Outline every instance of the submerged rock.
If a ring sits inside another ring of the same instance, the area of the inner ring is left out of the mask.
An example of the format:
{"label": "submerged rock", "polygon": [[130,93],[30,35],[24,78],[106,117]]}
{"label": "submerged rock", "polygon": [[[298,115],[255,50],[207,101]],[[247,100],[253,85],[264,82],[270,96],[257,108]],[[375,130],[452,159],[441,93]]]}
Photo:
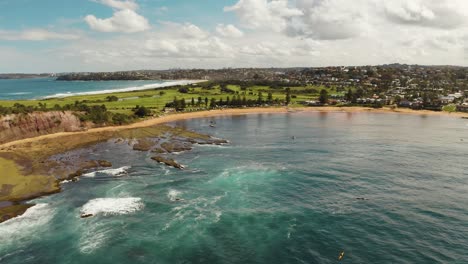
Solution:
{"label": "submerged rock", "polygon": [[195,142],[200,145],[221,145],[230,143],[226,140],[222,139],[210,138],[211,139],[200,141]]}
{"label": "submerged rock", "polygon": [[133,150],[140,151],[148,151],[152,149],[152,148],[157,144],[148,139],[141,139],[133,146]]}
{"label": "submerged rock", "polygon": [[166,151],[169,153],[179,152],[188,151],[192,149],[192,144],[187,142],[173,141],[171,142],[165,142],[161,144],[161,147]]}
{"label": "submerged rock", "polygon": [[103,160],[99,160],[97,161],[100,167],[111,167],[113,166],[111,162]]}
{"label": "submerged rock", "polygon": [[170,166],[179,169],[184,169],[184,166],[176,162],[175,160],[162,157],[163,156],[155,156],[151,158],[151,159],[156,161],[160,163],[167,164],[165,165]]}
{"label": "submerged rock", "polygon": [[165,150],[159,147],[156,148],[151,152],[160,154],[167,153]]}

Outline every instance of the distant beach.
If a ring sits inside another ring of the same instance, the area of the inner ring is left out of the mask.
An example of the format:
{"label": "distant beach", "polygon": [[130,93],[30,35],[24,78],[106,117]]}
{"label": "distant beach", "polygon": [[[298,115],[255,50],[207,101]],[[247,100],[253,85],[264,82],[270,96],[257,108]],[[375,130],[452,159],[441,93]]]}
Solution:
{"label": "distant beach", "polygon": [[179,80],[175,81],[168,81],[160,83],[147,84],[142,86],[137,86],[124,88],[114,89],[110,89],[95,91],[84,92],[66,93],[60,93],[48,96],[43,97],[43,99],[60,98],[75,96],[96,95],[100,94],[117,93],[124,92],[139,91],[153,89],[161,88],[180,85],[186,85],[195,84],[204,81],[202,80]]}
{"label": "distant beach", "polygon": [[57,98],[64,98],[74,96],[94,95],[133,91],[138,91],[161,88],[179,85],[184,85],[201,82],[201,80],[149,80],[127,81],[58,81],[54,78],[35,78],[31,79],[14,79],[0,80],[0,100],[35,100]]}

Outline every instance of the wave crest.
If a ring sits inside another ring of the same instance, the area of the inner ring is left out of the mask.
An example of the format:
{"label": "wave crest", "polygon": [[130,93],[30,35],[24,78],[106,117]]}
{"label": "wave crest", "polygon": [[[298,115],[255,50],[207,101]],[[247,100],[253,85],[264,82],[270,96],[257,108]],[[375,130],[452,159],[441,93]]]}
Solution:
{"label": "wave crest", "polygon": [[88,201],[81,209],[81,215],[96,215],[100,214],[105,215],[121,215],[133,213],[138,211],[142,209],[144,205],[141,198],[99,198]]}
{"label": "wave crest", "polygon": [[120,168],[114,169],[110,169],[102,170],[85,174],[82,176],[87,177],[95,177],[98,173],[100,174],[104,174],[112,176],[120,176],[128,173],[128,170],[132,167],[128,166],[125,166]]}

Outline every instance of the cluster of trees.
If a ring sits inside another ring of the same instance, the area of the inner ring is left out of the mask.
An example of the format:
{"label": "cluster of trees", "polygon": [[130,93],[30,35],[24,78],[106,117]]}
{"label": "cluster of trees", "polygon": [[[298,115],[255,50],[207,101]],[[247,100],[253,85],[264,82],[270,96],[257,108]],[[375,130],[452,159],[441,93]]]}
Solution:
{"label": "cluster of trees", "polygon": [[12,107],[6,107],[0,106],[0,115],[19,114],[24,114],[31,113],[35,111],[39,111],[39,107],[37,106],[27,106],[17,103]]}
{"label": "cluster of trees", "polygon": [[182,111],[189,107],[202,107],[206,108],[227,107],[241,107],[245,106],[249,107],[253,106],[270,105],[279,105],[285,103],[289,104],[291,100],[290,90],[288,88],[286,96],[286,100],[281,100],[278,98],[273,99],[273,95],[270,91],[265,98],[262,92],[259,92],[257,99],[247,99],[245,95],[234,94],[232,97],[228,96],[227,95],[226,99],[221,98],[217,100],[215,98],[211,98],[211,100],[207,97],[203,98],[199,97],[196,99],[192,97],[188,103],[185,98],[179,99],[176,96],[173,101],[166,104],[165,107],[169,108],[173,108],[178,111]]}
{"label": "cluster of trees", "polygon": [[354,104],[356,103],[358,98],[363,98],[365,94],[363,89],[362,88],[358,88],[354,93],[352,89],[349,89],[345,96],[345,100]]}

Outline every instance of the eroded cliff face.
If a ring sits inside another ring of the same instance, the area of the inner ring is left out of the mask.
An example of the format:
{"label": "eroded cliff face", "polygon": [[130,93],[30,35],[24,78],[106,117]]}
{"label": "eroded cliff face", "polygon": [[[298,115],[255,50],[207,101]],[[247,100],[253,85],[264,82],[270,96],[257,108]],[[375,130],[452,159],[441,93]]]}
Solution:
{"label": "eroded cliff face", "polygon": [[63,112],[55,111],[53,112],[40,112],[28,114],[11,115],[0,117],[0,144],[16,140],[34,137],[36,136],[60,132],[74,132],[83,130],[85,126],[72,112]]}

